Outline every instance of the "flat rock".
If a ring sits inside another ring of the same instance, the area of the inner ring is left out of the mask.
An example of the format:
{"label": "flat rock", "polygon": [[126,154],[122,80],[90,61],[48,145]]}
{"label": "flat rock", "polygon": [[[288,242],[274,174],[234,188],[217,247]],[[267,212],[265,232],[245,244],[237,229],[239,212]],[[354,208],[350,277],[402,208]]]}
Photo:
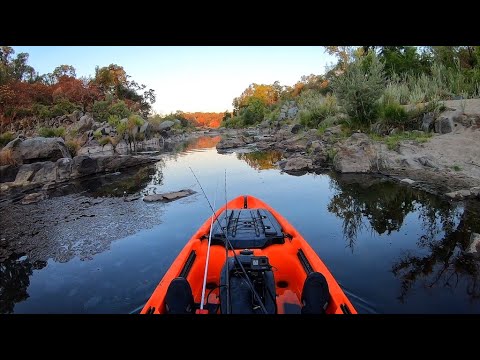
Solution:
{"label": "flat rock", "polygon": [[415,183],[415,181],[411,179],[407,178],[405,178],[400,181],[411,185]]}
{"label": "flat rock", "polygon": [[176,200],[193,194],[197,192],[190,189],[182,189],[182,190],[174,192],[165,193],[159,194],[154,194],[145,196],[143,199],[146,202],[168,202]]}
{"label": "flat rock", "polygon": [[444,194],[448,197],[452,199],[456,199],[456,200],[471,196],[471,194],[470,190],[465,189],[461,189],[463,190],[460,190]]}
{"label": "flat rock", "polygon": [[480,234],[476,233],[472,233],[470,237],[470,240],[469,245],[466,251],[466,252],[471,254],[480,255]]}
{"label": "flat rock", "polygon": [[33,194],[29,194],[24,197],[21,202],[22,205],[26,205],[39,202],[40,201],[46,198],[44,193],[31,193]]}

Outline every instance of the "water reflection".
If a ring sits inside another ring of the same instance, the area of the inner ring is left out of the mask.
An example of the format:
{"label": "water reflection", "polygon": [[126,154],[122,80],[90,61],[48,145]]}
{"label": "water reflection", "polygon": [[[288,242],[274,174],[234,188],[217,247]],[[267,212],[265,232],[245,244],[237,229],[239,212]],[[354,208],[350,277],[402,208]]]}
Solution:
{"label": "water reflection", "polygon": [[30,284],[30,277],[32,274],[33,269],[41,269],[46,266],[46,262],[42,261],[37,261],[32,264],[26,256],[16,255],[7,260],[0,263],[0,314],[13,313],[14,307],[16,303],[26,300],[29,296],[27,292],[27,289]]}
{"label": "water reflection", "polygon": [[[393,274],[401,279],[401,292],[398,298],[403,303],[416,282],[421,282],[423,286],[428,289],[441,286],[451,288],[455,288],[461,285],[465,286],[466,293],[473,300],[480,299],[480,263],[479,258],[465,251],[469,245],[472,232],[480,233],[480,203],[476,201],[466,201],[463,211],[452,209],[438,210],[434,215],[432,209],[425,209],[421,214],[423,222],[427,222],[427,232],[418,239],[417,244],[419,248],[427,250],[427,255],[405,254],[392,267]],[[435,215],[440,219],[441,229],[435,226]],[[443,233],[443,237],[437,240],[436,235],[440,229]],[[449,212],[452,217],[447,217]]]}
{"label": "water reflection", "polygon": [[391,271],[401,282],[399,301],[404,302],[411,289],[416,285],[429,289],[440,286],[454,288],[463,283],[470,299],[480,299],[479,259],[466,252],[472,232],[480,233],[480,203],[476,201],[466,201],[464,207],[451,203],[433,195],[404,186],[400,186],[388,180],[368,176],[331,174],[330,186],[334,192],[327,209],[342,220],[342,226],[346,245],[353,253],[359,233],[369,230],[372,235],[388,235],[400,231],[408,214],[415,213],[422,225],[420,234],[416,243],[417,249],[407,251],[391,266]]}
{"label": "water reflection", "polygon": [[406,215],[415,210],[415,202],[421,197],[420,193],[381,178],[358,174],[340,174],[332,173],[330,186],[334,193],[328,205],[328,210],[343,220],[343,232],[348,246],[353,251],[355,242],[359,231],[370,229],[376,233],[390,235],[392,231],[397,231],[401,228]]}
{"label": "water reflection", "polygon": [[254,151],[256,152],[241,153],[237,153],[237,158],[244,161],[251,167],[256,170],[264,170],[277,168],[275,164],[282,158],[281,152],[277,151]]}

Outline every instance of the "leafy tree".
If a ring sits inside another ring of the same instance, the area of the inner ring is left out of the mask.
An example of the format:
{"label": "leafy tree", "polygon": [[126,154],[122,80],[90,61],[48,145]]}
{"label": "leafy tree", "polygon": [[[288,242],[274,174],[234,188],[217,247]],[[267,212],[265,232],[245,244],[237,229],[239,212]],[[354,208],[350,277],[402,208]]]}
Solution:
{"label": "leafy tree", "polygon": [[[348,115],[353,119],[363,122],[371,123],[375,118],[377,111],[377,102],[384,90],[385,85],[384,66],[383,64],[374,53],[370,53],[366,56],[355,60],[345,71],[342,75],[337,77],[332,84],[335,93],[338,100]],[[365,68],[365,62],[370,62],[369,66]]]}

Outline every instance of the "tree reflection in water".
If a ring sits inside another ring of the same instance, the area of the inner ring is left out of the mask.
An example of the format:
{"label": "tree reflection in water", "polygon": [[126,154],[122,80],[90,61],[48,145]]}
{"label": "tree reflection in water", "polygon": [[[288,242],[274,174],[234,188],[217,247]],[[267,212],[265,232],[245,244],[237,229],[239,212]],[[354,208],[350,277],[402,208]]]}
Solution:
{"label": "tree reflection in water", "polygon": [[480,268],[479,259],[466,252],[472,232],[480,233],[480,203],[476,201],[466,201],[464,207],[447,202],[436,196],[405,186],[400,186],[392,182],[369,176],[331,174],[331,184],[334,194],[328,205],[328,210],[342,219],[344,236],[348,246],[353,252],[358,233],[369,229],[373,233],[390,235],[394,231],[399,231],[409,213],[416,212],[422,224],[423,233],[417,241],[418,251],[407,251],[392,267],[393,274],[401,280],[401,292],[398,298],[402,303],[414,285],[421,282],[426,289],[441,286],[454,288],[465,281],[467,295],[472,299],[480,299]]}
{"label": "tree reflection in water", "polygon": [[15,304],[25,300],[29,297],[27,289],[30,284],[30,280],[29,278],[32,273],[33,269],[41,269],[46,266],[46,262],[42,261],[37,261],[32,265],[28,259],[21,260],[23,259],[19,256],[0,262],[0,314],[13,313]]}
{"label": "tree reflection in water", "polygon": [[283,157],[279,151],[254,151],[256,152],[244,153],[237,153],[237,158],[244,161],[251,167],[256,170],[263,170],[272,169],[276,168],[275,162],[276,163]]}

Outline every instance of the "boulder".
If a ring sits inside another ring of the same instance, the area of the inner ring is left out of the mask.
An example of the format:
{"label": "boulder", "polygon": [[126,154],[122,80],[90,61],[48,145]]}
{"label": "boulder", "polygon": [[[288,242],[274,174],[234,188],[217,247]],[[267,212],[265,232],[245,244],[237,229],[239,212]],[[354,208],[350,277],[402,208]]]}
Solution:
{"label": "boulder", "polygon": [[372,172],[377,159],[377,154],[374,145],[368,136],[362,133],[354,133],[351,137],[346,140],[342,145],[340,145],[333,161],[334,169],[342,173],[365,173]]}
{"label": "boulder", "polygon": [[423,131],[428,133],[429,132],[434,129],[434,122],[435,120],[433,111],[428,113],[425,113],[423,116],[421,125],[420,129]]}
{"label": "boulder", "polygon": [[56,181],[59,182],[65,181],[71,178],[73,160],[68,158],[61,158],[63,159],[58,159],[56,163]]}
{"label": "boulder", "polygon": [[472,195],[480,198],[480,187],[473,187],[469,189],[471,190],[470,191]]}
{"label": "boulder", "polygon": [[471,190],[463,189],[461,190],[455,191],[448,193],[444,194],[448,197],[452,199],[459,200],[468,197],[472,195],[470,191]]}
{"label": "boulder", "polygon": [[158,131],[166,131],[171,130],[169,129],[175,125],[175,122],[167,120],[168,121],[164,121],[158,125]]}
{"label": "boulder", "polygon": [[68,118],[68,122],[71,123],[75,123],[80,120],[82,116],[84,116],[83,112],[82,112],[79,110],[75,110],[73,113],[67,116]]}
{"label": "boulder", "polygon": [[14,182],[16,186],[17,185],[22,186],[27,185],[32,182],[34,178],[36,173],[42,168],[44,163],[40,162],[39,163],[25,164],[20,167],[17,174]]}
{"label": "boulder", "polygon": [[287,171],[293,171],[291,172],[298,171],[305,171],[312,170],[313,168],[313,164],[311,159],[306,158],[298,156],[294,156],[296,157],[289,158],[286,162],[282,163],[282,170]]}
{"label": "boulder", "polygon": [[94,121],[93,117],[88,114],[81,116],[75,127],[76,128],[78,132],[82,133],[86,131],[91,130],[94,123]]}
{"label": "boulder", "polygon": [[246,142],[245,142],[243,137],[241,135],[240,137],[228,138],[222,138],[221,140],[216,146],[217,149],[228,149],[241,147],[246,145]]}
{"label": "boulder", "polygon": [[12,140],[16,142],[12,147],[12,155],[15,161],[19,164],[26,164],[36,162],[55,161],[61,158],[71,158],[62,138],[50,138],[37,137],[31,138],[22,141]]}
{"label": "boulder", "polygon": [[41,163],[42,165],[35,174],[32,180],[33,183],[40,183],[55,182],[56,180],[56,163],[52,162],[48,161],[50,162],[45,162]]}
{"label": "boulder", "polygon": [[290,131],[294,134],[298,134],[303,128],[303,126],[299,124],[295,124],[292,126]]}
{"label": "boulder", "polygon": [[13,182],[15,179],[19,170],[19,166],[9,165],[3,165],[5,166],[0,166],[0,183],[9,182]]}
{"label": "boulder", "polygon": [[145,196],[143,199],[146,202],[157,202],[159,201],[164,202],[168,202],[176,200],[196,193],[196,192],[190,189],[182,189],[182,190],[174,192],[165,193],[159,194],[154,194]]}
{"label": "boulder", "polygon": [[476,233],[471,233],[469,244],[467,249],[466,250],[467,253],[474,255],[480,255],[480,234]]}
{"label": "boulder", "polygon": [[78,177],[86,175],[94,174],[97,170],[97,160],[88,156],[83,155],[81,156],[77,156],[73,158],[72,169],[72,177]]}
{"label": "boulder", "polygon": [[444,134],[452,132],[454,128],[454,124],[452,118],[449,116],[440,116],[435,122],[435,132],[440,134]]}
{"label": "boulder", "polygon": [[22,199],[21,204],[23,205],[27,205],[29,204],[36,203],[46,198],[45,194],[43,193],[32,193],[27,195]]}

